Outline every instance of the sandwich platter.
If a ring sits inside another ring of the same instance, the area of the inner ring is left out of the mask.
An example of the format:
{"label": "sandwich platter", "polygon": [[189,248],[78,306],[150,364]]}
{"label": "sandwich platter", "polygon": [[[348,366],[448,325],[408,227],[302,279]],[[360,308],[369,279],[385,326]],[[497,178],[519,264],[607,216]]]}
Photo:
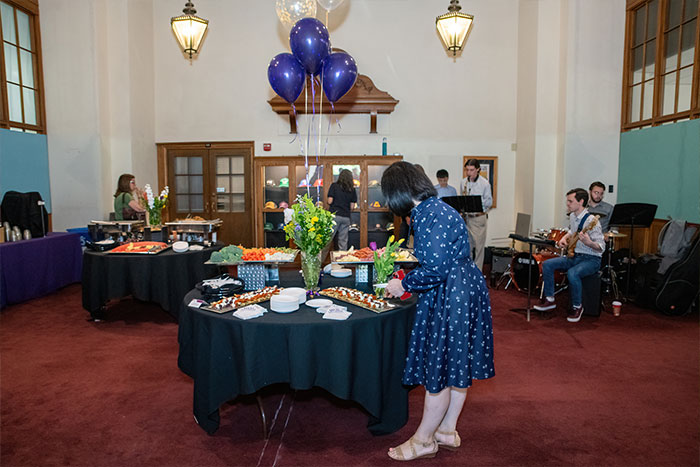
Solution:
{"label": "sandwich platter", "polygon": [[[347,251],[337,251],[331,252],[331,260],[333,263],[346,265],[359,264],[372,264],[374,261],[374,251],[367,247],[357,250],[351,249]],[[395,252],[397,253],[396,263],[415,263],[419,261],[417,259],[413,254],[411,250],[403,249],[399,249]],[[379,249],[376,253],[381,254],[384,249]]]}
{"label": "sandwich platter", "polygon": [[325,296],[337,299],[360,307],[374,312],[379,313],[394,309],[398,306],[390,303],[385,299],[378,298],[374,295],[345,287],[332,287],[320,291],[319,294]]}
{"label": "sandwich platter", "polygon": [[238,294],[223,298],[212,303],[207,306],[202,306],[201,309],[217,313],[225,313],[241,307],[270,300],[272,296],[279,294],[282,289],[276,286],[269,286],[261,289],[248,292],[242,294]]}

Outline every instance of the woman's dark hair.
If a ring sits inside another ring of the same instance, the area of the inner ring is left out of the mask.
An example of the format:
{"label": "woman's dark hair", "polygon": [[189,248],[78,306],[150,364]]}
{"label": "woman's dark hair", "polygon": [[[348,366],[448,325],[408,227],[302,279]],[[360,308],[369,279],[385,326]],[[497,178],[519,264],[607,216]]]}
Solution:
{"label": "woman's dark hair", "polygon": [[413,164],[403,161],[399,161],[394,163],[386,169],[382,177],[381,182],[382,192],[389,208],[398,216],[404,217],[409,215],[414,206],[414,200],[421,201],[433,196],[437,196],[437,192],[428,177],[422,172],[417,169]]}
{"label": "woman's dark hair", "polygon": [[337,182],[343,190],[347,192],[351,192],[354,188],[353,176],[351,171],[347,169],[344,169],[340,171]]}
{"label": "woman's dark hair", "polygon": [[118,180],[118,184],[117,189],[114,195],[115,198],[121,194],[119,193],[131,193],[130,182],[135,179],[134,175],[125,173],[120,176]]}

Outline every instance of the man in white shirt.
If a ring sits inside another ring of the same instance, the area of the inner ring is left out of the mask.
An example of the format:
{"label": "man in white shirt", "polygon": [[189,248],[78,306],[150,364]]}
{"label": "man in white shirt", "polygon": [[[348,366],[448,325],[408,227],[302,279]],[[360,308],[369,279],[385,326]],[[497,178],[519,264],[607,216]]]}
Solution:
{"label": "man in white shirt", "polygon": [[486,238],[487,222],[487,214],[493,203],[490,183],[484,177],[480,176],[480,164],[478,160],[473,158],[468,160],[465,164],[467,175],[461,182],[460,191],[463,196],[472,196],[476,195],[481,196],[482,202],[483,212],[477,213],[470,213],[466,215],[465,220],[467,224],[469,237],[470,247],[473,253],[472,258],[479,269],[483,270],[484,251]]}
{"label": "man in white shirt", "polygon": [[600,268],[602,254],[605,249],[605,243],[602,230],[597,218],[589,213],[585,207],[588,202],[588,192],[581,187],[568,191],[566,200],[567,208],[570,213],[570,227],[566,235],[559,240],[558,247],[567,248],[569,243],[569,239],[578,233],[578,240],[575,247],[573,257],[562,256],[545,261],[542,266],[545,298],[541,304],[533,307],[539,311],[555,310],[556,306],[554,296],[554,270],[566,270],[571,298],[572,308],[567,317],[568,322],[578,322],[583,314],[582,297],[582,278],[598,272]]}
{"label": "man in white shirt", "polygon": [[449,176],[448,170],[443,169],[437,170],[436,177],[439,183],[435,187],[437,193],[437,197],[441,198],[449,196],[457,196],[457,192],[456,189],[448,184]]}

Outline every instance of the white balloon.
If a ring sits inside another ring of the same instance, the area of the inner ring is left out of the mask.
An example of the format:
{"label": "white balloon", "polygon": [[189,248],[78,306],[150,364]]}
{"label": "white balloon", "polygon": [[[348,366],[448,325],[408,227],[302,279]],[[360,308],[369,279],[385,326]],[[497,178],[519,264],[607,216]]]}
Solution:
{"label": "white balloon", "polygon": [[305,17],[315,17],[317,8],[316,0],[276,0],[275,8],[280,21],[289,29],[299,20]]}
{"label": "white balloon", "polygon": [[320,5],[325,9],[329,11],[331,11],[338,7],[339,5],[343,3],[344,0],[317,0]]}

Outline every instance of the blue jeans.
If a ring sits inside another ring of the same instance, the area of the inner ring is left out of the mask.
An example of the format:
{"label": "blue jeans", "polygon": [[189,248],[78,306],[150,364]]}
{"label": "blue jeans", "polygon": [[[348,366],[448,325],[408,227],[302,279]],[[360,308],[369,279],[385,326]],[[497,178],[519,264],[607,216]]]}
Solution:
{"label": "blue jeans", "polygon": [[550,259],[544,262],[542,266],[543,271],[544,291],[545,296],[550,297],[554,297],[554,274],[555,270],[563,270],[567,271],[567,276],[570,289],[570,293],[572,305],[577,307],[582,304],[582,286],[581,279],[599,271],[601,263],[601,257],[583,254],[576,254],[572,259],[565,256]]}

